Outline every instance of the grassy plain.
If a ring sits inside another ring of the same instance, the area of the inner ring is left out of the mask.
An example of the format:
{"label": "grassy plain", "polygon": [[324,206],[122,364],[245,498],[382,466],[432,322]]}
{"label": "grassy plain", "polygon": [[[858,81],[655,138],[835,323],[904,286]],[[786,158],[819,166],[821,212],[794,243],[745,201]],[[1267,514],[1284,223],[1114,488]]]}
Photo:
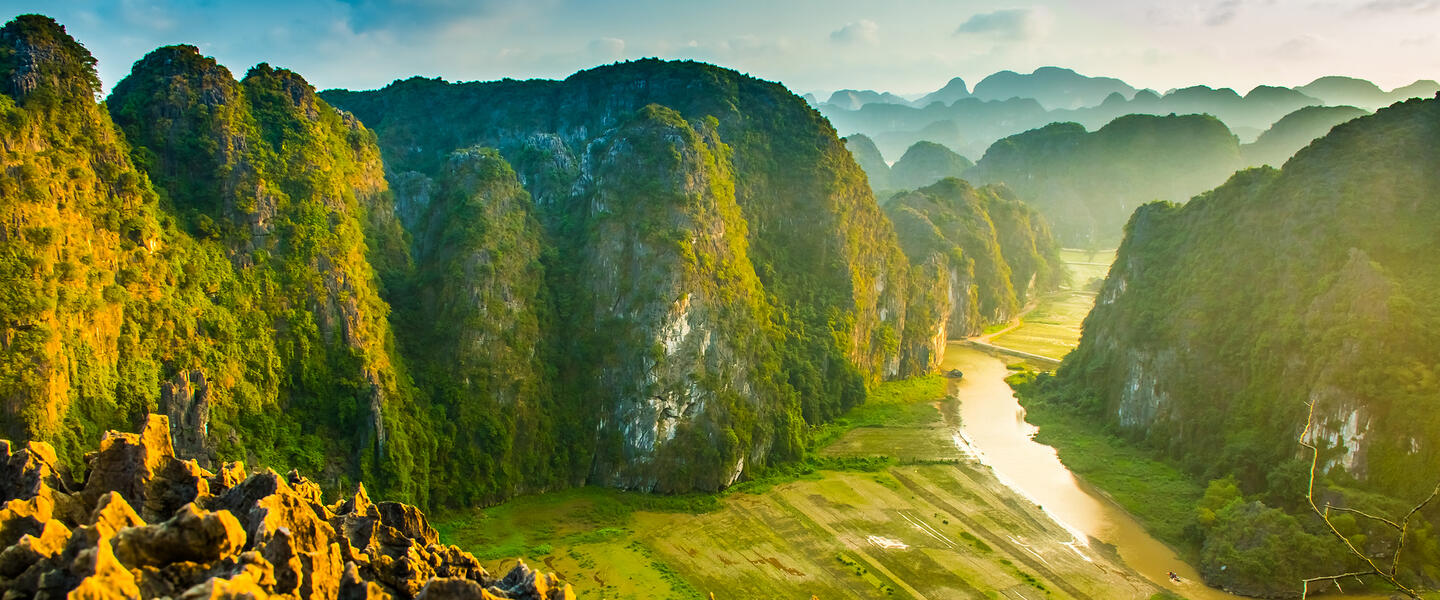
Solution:
{"label": "grassy plain", "polygon": [[476,553],[492,571],[505,571],[517,556],[570,582],[581,598],[725,598],[989,598],[1009,600],[1151,598],[1156,589],[1096,546],[1082,546],[1026,499],[1000,484],[987,468],[962,456],[953,439],[959,414],[942,378],[928,377],[880,386],[871,402],[815,433],[816,456],[806,467],[741,486],[725,494],[666,497],[587,488],[523,497],[498,506],[440,515],[436,521],[443,539]]}

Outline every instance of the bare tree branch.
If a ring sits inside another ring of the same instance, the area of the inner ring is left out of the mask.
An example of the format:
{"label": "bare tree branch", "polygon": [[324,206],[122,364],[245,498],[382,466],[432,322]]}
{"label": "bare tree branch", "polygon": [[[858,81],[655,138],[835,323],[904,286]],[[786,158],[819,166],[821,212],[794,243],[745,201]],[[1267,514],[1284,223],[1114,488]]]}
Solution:
{"label": "bare tree branch", "polygon": [[1360,576],[1371,575],[1377,575],[1378,573],[1371,571],[1364,571],[1360,572],[1353,572],[1337,575],[1314,577],[1303,580],[1304,584],[1304,589],[1302,592],[1302,599],[1308,597],[1309,589],[1310,584],[1323,581],[1331,581],[1343,594],[1343,588],[1340,588],[1339,580],[1348,577],[1353,577],[1358,580]]}
{"label": "bare tree branch", "polygon": [[1345,507],[1338,507],[1327,503],[1324,510],[1327,514],[1331,511],[1350,513],[1386,524],[1397,530],[1404,529],[1401,525],[1387,518],[1369,514],[1359,510]]}
{"label": "bare tree branch", "polygon": [[[1440,495],[1440,483],[1430,496],[1410,510],[1403,519],[1397,522],[1390,519],[1369,514],[1358,510],[1333,506],[1327,502],[1324,511],[1317,504],[1315,498],[1315,482],[1319,468],[1320,447],[1309,441],[1311,431],[1315,427],[1314,420],[1315,402],[1311,401],[1308,406],[1307,421],[1300,438],[1300,445],[1310,450],[1312,455],[1306,499],[1313,512],[1319,517],[1333,535],[1343,543],[1353,555],[1369,566],[1369,570],[1329,576],[1316,577],[1303,580],[1302,599],[1308,598],[1311,584],[1328,580],[1339,587],[1339,579],[1372,575],[1380,578],[1403,594],[1415,600],[1423,600],[1418,592],[1399,582],[1397,578],[1411,518]],[[1384,569],[1340,532],[1330,519],[1330,510],[1355,514],[1389,525],[1400,533],[1388,570]]]}

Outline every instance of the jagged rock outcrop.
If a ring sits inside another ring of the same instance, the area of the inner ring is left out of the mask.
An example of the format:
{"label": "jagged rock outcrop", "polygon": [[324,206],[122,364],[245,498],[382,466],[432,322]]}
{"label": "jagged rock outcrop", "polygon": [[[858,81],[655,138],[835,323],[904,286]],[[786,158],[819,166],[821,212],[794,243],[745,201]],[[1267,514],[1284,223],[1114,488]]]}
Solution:
{"label": "jagged rock outcrop", "polygon": [[[316,484],[293,472],[285,478],[269,470],[241,479],[231,477],[244,469],[232,463],[217,475],[174,457],[167,417],[152,414],[139,434],[109,432],[100,450],[88,457],[90,473],[77,495],[68,492],[72,485],[53,468],[52,450],[40,442],[11,455],[9,442],[0,441],[5,480],[34,483],[3,489],[4,509],[0,509],[0,582],[3,598],[293,598],[318,600],[336,598],[446,598],[560,600],[575,597],[568,584],[520,563],[503,577],[492,577],[471,554],[440,543],[436,532],[417,508],[394,502],[371,503],[362,485],[352,497],[326,505]],[[191,497],[168,496],[159,473],[190,472],[196,476]],[[76,510],[60,510],[53,498],[59,498]]]}
{"label": "jagged rock outcrop", "polygon": [[161,384],[159,408],[169,419],[172,425],[172,441],[176,452],[180,455],[193,458],[202,466],[210,466],[212,450],[208,444],[210,412],[210,389],[203,371],[195,370],[177,374],[171,381]]}

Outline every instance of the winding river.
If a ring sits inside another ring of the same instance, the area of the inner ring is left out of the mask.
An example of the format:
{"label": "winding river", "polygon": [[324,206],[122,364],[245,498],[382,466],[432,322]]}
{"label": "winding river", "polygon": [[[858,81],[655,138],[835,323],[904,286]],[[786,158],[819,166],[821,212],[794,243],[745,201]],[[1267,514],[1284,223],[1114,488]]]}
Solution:
{"label": "winding river", "polygon": [[[992,468],[1003,483],[1031,499],[1081,540],[1092,537],[1114,546],[1125,563],[1155,584],[1192,600],[1253,600],[1211,588],[1203,584],[1194,568],[1180,559],[1173,550],[1148,534],[1131,515],[1075,477],[1059,460],[1054,448],[1036,443],[1032,439],[1037,428],[1024,421],[1025,414],[1004,378],[1010,373],[1001,360],[961,343],[950,343],[942,369],[960,369],[965,377],[953,382],[951,392],[959,398],[963,434],[981,461]],[[1371,600],[1386,596],[1326,595],[1328,599]],[[1172,570],[1183,580],[1175,584],[1166,575]]]}

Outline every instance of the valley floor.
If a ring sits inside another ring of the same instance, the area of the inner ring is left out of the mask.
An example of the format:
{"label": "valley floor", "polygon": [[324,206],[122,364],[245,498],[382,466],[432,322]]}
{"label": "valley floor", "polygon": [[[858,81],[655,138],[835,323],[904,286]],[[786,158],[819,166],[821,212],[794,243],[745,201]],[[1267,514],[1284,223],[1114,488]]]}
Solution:
{"label": "valley floor", "polygon": [[[507,550],[560,575],[584,598],[698,598],[714,592],[716,598],[941,598],[1072,599],[1150,598],[1158,590],[1095,545],[1082,546],[1030,502],[1001,484],[989,469],[961,455],[953,439],[955,402],[936,402],[933,422],[917,426],[856,428],[823,451],[832,456],[866,456],[899,451],[907,463],[874,472],[826,471],[756,493],[737,492],[720,497],[717,508],[692,512],[636,510],[634,494],[585,489],[514,500],[498,507],[442,517],[440,526],[445,538],[479,554],[493,556]],[[502,558],[486,565],[500,571],[511,565]]]}
{"label": "valley floor", "polygon": [[[560,575],[584,598],[736,598],[845,598],[1148,599],[1161,591],[1120,562],[1112,550],[1100,543],[1081,544],[1030,501],[1002,484],[989,469],[967,454],[959,440],[958,403],[954,398],[915,397],[907,400],[931,405],[926,417],[852,428],[819,451],[821,458],[890,456],[897,462],[873,471],[822,471],[764,489],[713,496],[664,498],[589,488],[516,499],[496,507],[442,515],[437,524],[445,539],[488,559],[486,567],[503,573],[515,555]],[[1085,293],[1089,279],[1104,276],[1103,266],[1087,277],[1086,264],[1112,257],[1067,251],[1067,259],[1078,272],[1073,287],[1048,297],[1016,328],[995,342],[1058,358],[1072,346],[1094,293]]]}
{"label": "valley floor", "polygon": [[1015,326],[1000,333],[984,336],[983,342],[999,347],[1057,360],[1061,359],[1078,345],[1083,321],[1094,304],[1098,280],[1103,280],[1115,255],[1115,250],[1091,251],[1068,249],[1061,251],[1061,257],[1071,274],[1071,284],[1039,300],[1034,309],[1023,315]]}

